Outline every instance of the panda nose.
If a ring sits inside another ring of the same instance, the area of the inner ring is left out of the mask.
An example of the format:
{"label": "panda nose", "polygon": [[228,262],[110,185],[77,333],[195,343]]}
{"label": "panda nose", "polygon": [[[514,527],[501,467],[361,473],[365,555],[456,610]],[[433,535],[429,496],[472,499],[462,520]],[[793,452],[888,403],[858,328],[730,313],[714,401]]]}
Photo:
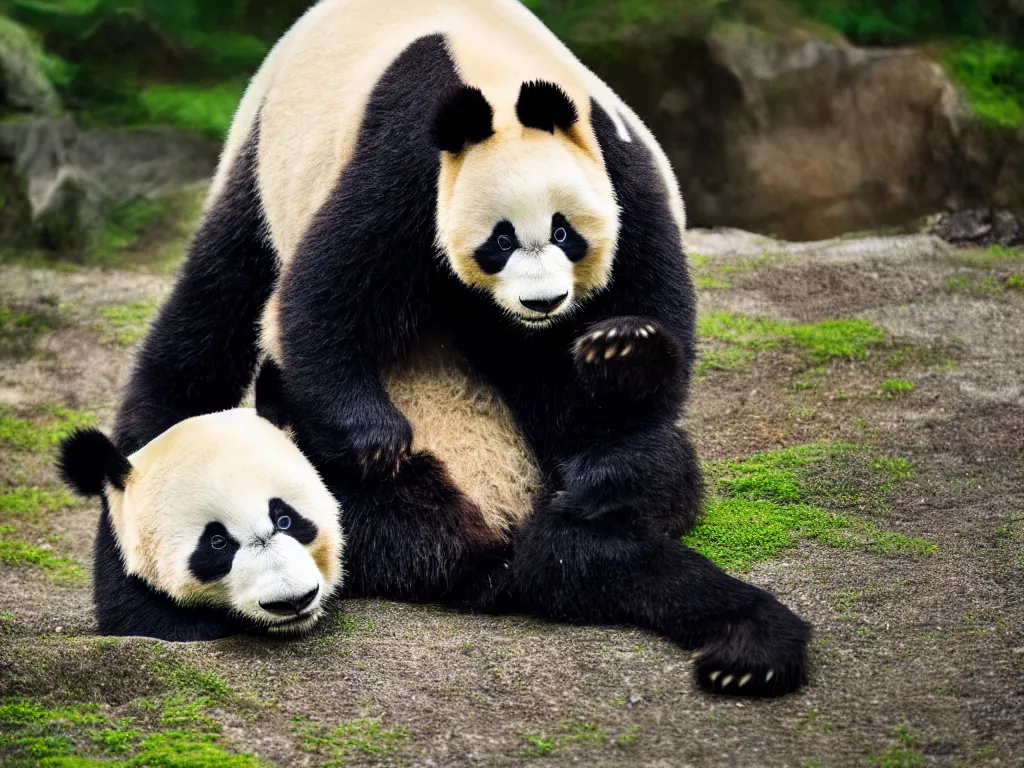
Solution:
{"label": "panda nose", "polygon": [[566,300],[568,293],[563,293],[562,295],[549,298],[525,299],[521,298],[520,301],[523,306],[528,309],[537,312],[547,314],[552,312],[556,309]]}
{"label": "panda nose", "polygon": [[270,601],[266,602],[260,601],[260,607],[271,613],[282,615],[291,615],[300,613],[311,604],[318,594],[320,587],[318,585],[311,590],[301,595],[278,601]]}

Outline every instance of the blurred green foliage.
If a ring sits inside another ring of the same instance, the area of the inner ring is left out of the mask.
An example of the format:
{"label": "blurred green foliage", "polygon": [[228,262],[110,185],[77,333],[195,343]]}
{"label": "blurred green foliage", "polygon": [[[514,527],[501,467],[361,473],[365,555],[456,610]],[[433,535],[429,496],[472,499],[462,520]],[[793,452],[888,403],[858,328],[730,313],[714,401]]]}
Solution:
{"label": "blurred green foliage", "polygon": [[[311,0],[0,0],[0,12],[28,28],[40,40],[43,69],[59,89],[67,107],[78,113],[84,124],[117,124],[166,123],[213,136],[224,135],[244,84],[275,41],[308,6]],[[612,46],[622,31],[642,27],[702,32],[720,20],[789,25],[791,19],[802,18],[809,24],[828,25],[860,45],[936,44],[946,67],[960,84],[971,105],[985,122],[998,126],[1024,125],[1024,14],[1010,9],[1014,0],[522,0],[570,45],[603,37]]]}

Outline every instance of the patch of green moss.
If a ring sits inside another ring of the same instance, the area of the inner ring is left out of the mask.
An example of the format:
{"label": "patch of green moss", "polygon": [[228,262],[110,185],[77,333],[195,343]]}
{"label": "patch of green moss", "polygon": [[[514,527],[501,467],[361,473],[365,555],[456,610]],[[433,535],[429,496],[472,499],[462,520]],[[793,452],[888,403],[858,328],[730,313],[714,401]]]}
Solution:
{"label": "patch of green moss", "polygon": [[915,389],[914,383],[904,379],[892,378],[882,382],[880,386],[881,390],[886,394],[896,396],[908,394]]}
{"label": "patch of green moss", "polygon": [[0,447],[12,450],[37,452],[46,451],[52,448],[71,432],[80,427],[91,426],[96,419],[92,413],[53,406],[46,406],[38,418],[18,418],[8,409],[0,407]]}
{"label": "patch of green moss", "polygon": [[560,724],[553,733],[526,733],[519,735],[522,745],[518,753],[523,756],[544,756],[558,752],[571,745],[598,745],[610,743],[618,747],[627,747],[637,742],[640,726],[628,726],[623,728],[605,727],[580,719],[575,719]]}
{"label": "patch of green moss", "polygon": [[1011,275],[1007,278],[1006,285],[1007,289],[1018,291],[1024,291],[1024,272],[1018,272]]}
{"label": "patch of green moss", "polygon": [[989,296],[1003,291],[1003,283],[994,277],[974,275],[962,275],[949,278],[943,287],[947,292],[964,294],[978,297]]}
{"label": "patch of green moss", "polygon": [[0,562],[12,566],[34,566],[45,570],[59,577],[71,580],[77,580],[83,578],[82,572],[77,563],[48,549],[35,546],[12,536],[14,528],[8,525],[0,525]]}
{"label": "patch of green moss", "polygon": [[921,753],[915,748],[918,741],[917,735],[912,732],[909,727],[904,724],[895,729],[894,736],[902,743],[898,746],[893,747],[880,754],[869,757],[868,764],[874,768],[923,768],[928,764]]}
{"label": "patch of green moss", "polygon": [[168,124],[180,129],[204,134],[219,139],[226,135],[233,119],[234,113],[244,91],[246,82],[240,80],[209,86],[200,86],[181,84],[173,84],[154,86],[142,91],[141,101],[152,122]]}
{"label": "patch of green moss", "polygon": [[710,371],[730,371],[739,370],[747,366],[754,358],[753,353],[744,349],[733,347],[728,347],[721,349],[714,349],[700,352],[696,368],[696,372],[698,376]]}
{"label": "patch of green moss", "polygon": [[146,738],[140,743],[138,752],[122,764],[126,768],[264,768],[268,764],[253,755],[228,751],[225,747],[217,743],[214,736],[187,731],[171,731],[152,735]]}
{"label": "patch of green moss", "polygon": [[954,264],[974,269],[985,270],[994,269],[1005,265],[1017,263],[1024,261],[1024,248],[1009,248],[996,244],[984,249],[970,249],[953,251],[948,259]]}
{"label": "patch of green moss", "polygon": [[328,759],[322,766],[335,766],[343,764],[348,758],[359,756],[382,756],[391,754],[398,750],[409,738],[409,732],[402,728],[385,728],[377,718],[363,718],[346,722],[334,728],[304,722],[296,727],[296,748]]}
{"label": "patch of green moss", "polygon": [[114,343],[124,346],[130,346],[141,340],[145,335],[148,329],[149,323],[156,311],[158,306],[155,301],[150,300],[130,303],[109,305],[97,310],[103,321],[100,326],[101,340],[105,343]]}
{"label": "patch of green moss", "polygon": [[869,473],[868,492],[887,493],[894,483],[906,479],[913,470],[905,460],[873,456],[853,446],[838,444],[814,444],[759,454],[744,460],[712,463],[706,468],[714,493],[707,503],[702,520],[682,541],[725,568],[740,570],[773,558],[803,540],[814,540],[835,547],[863,547],[882,553],[924,555],[933,553],[936,548],[932,542],[878,529],[873,523],[845,516],[825,508],[824,503],[849,505],[863,503],[861,490],[833,477],[841,475],[834,468],[855,463],[857,470]]}
{"label": "patch of green moss", "polygon": [[727,313],[711,313],[698,318],[698,334],[701,338],[713,340],[742,349],[757,351],[774,348],[784,344],[791,344],[800,349],[811,364],[819,365],[834,359],[863,360],[868,356],[870,348],[884,343],[887,338],[884,332],[866,321],[855,319],[828,320],[813,324],[794,324]]}
{"label": "patch of green moss", "polygon": [[19,358],[29,356],[34,352],[38,338],[62,325],[57,308],[42,310],[37,308],[15,307],[0,304],[0,359],[9,358]]}
{"label": "patch of green moss", "polygon": [[11,518],[34,518],[45,512],[56,511],[73,505],[75,501],[73,496],[62,489],[53,490],[31,487],[16,487],[0,495],[0,520]]}

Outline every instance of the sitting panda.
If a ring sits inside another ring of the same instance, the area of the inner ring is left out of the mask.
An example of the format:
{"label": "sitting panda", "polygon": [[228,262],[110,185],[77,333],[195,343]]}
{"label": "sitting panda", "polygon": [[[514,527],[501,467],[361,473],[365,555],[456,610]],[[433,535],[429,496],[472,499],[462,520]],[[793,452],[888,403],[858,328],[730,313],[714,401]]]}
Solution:
{"label": "sitting panda", "polygon": [[[277,413],[270,402],[256,410],[241,408],[189,418],[173,426],[127,457],[101,432],[93,428],[76,431],[61,443],[59,471],[70,487],[82,495],[103,497],[103,507],[94,563],[94,600],[100,634],[142,635],[177,641],[204,640],[251,631],[288,636],[309,631],[331,606],[342,583],[343,542],[337,501],[293,442],[269,420]],[[270,369],[260,377],[261,383],[276,374]]]}
{"label": "sitting panda", "polygon": [[310,456],[344,510],[349,595],[444,602],[482,610],[524,611],[561,621],[640,624],[699,654],[695,668],[699,685],[718,692],[770,696],[791,692],[806,681],[809,626],[768,593],[728,575],[677,540],[699,513],[701,477],[691,444],[679,427],[695,353],[695,298],[684,256],[684,207],[665,154],[637,116],[516,0],[321,0],[275,46],[239,104],[203,220],[175,288],[142,348],[118,415],[115,442],[129,452],[183,418],[231,407],[242,397],[262,354],[281,364],[285,408],[302,451]]}

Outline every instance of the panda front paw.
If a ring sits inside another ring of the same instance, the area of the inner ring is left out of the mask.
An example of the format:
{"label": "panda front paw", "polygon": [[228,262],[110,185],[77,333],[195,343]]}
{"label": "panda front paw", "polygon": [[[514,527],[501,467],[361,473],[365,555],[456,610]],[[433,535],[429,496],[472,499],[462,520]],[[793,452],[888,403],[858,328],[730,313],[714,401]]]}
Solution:
{"label": "panda front paw", "polygon": [[412,429],[407,419],[394,408],[382,415],[348,426],[347,430],[352,448],[364,479],[394,477],[411,453]]}
{"label": "panda front paw", "polygon": [[613,394],[640,400],[651,394],[673,378],[678,368],[680,357],[677,342],[654,321],[642,317],[619,316],[591,325],[574,343],[573,356],[577,372],[594,394]]}
{"label": "panda front paw", "polygon": [[769,597],[748,619],[726,624],[696,655],[695,672],[698,685],[709,692],[743,697],[777,697],[793,692],[807,683],[808,673],[807,648],[811,633],[809,625],[780,603]]}

